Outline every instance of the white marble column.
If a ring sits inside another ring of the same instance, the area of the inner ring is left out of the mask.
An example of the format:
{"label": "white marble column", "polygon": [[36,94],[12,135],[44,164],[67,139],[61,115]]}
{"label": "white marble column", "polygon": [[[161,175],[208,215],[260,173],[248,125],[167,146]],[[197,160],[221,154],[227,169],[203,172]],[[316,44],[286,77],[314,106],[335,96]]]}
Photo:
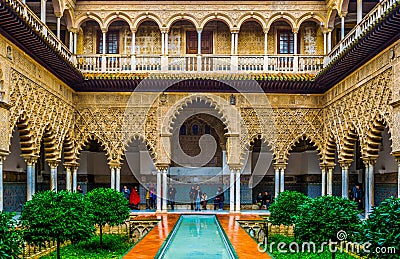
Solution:
{"label": "white marble column", "polygon": [[48,163],[50,167],[50,190],[56,192],[57,192],[57,172],[58,162],[54,161],[50,161],[52,162],[48,162]]}
{"label": "white marble column", "polygon": [[121,168],[120,167],[116,167],[115,172],[116,172],[115,179],[115,190],[119,191],[121,190],[120,181],[120,174],[121,170],[120,172]]}
{"label": "white marble column", "polygon": [[106,30],[102,30],[102,54],[106,54],[106,36],[107,32]]}
{"label": "white marble column", "polygon": [[77,37],[78,33],[76,32],[74,33],[73,34],[73,54],[76,54],[77,52]]}
{"label": "white marble column", "polygon": [[334,167],[328,167],[327,182],[327,195],[332,195],[333,191],[333,171]]}
{"label": "white marble column", "polygon": [[69,49],[71,52],[72,53],[74,52],[73,47],[73,32],[71,31],[69,31]]}
{"label": "white marble column", "polygon": [[200,29],[197,30],[198,36],[198,53],[196,53],[200,55],[201,53],[201,48],[202,34],[202,30]]}
{"label": "white marble column", "polygon": [[240,176],[241,171],[240,169],[236,169],[236,179],[235,186],[236,198],[235,202],[236,207],[235,211],[238,212],[240,212],[240,205],[241,207],[240,196],[241,198],[240,192],[241,188],[240,183],[241,179]]}
{"label": "white marble column", "polygon": [[235,53],[235,32],[231,32],[231,55],[234,55]]}
{"label": "white marble column", "polygon": [[321,178],[322,176],[321,185],[321,196],[325,196],[326,194],[326,169],[327,168],[323,167],[321,169]]}
{"label": "white marble column", "polygon": [[164,33],[165,41],[165,55],[168,55],[169,50],[168,47],[169,42],[168,41],[168,32],[166,32]]}
{"label": "white marble column", "polygon": [[280,174],[280,170],[277,166],[275,169],[275,192],[274,197],[277,198],[279,194],[280,180],[279,182]]}
{"label": "white marble column", "polygon": [[73,167],[72,172],[73,170],[72,181],[72,191],[75,192],[77,191],[77,175],[78,167]]}
{"label": "white marble column", "polygon": [[369,212],[371,212],[374,204],[374,164],[372,161],[369,165],[369,172],[368,170],[369,176],[368,190],[369,198],[369,203],[368,208],[369,206]]}
{"label": "white marble column", "polygon": [[298,54],[298,43],[297,45],[298,37],[298,33],[296,30],[294,33],[293,31],[294,39],[294,53],[295,55]]}
{"label": "white marble column", "polygon": [[398,160],[398,174],[397,189],[397,195],[399,199],[400,197],[400,160]]}
{"label": "white marble column", "polygon": [[323,33],[324,41],[324,55],[328,54],[327,53],[327,33],[325,32]]}
{"label": "white marble column", "polygon": [[282,167],[280,170],[280,188],[279,192],[283,192],[285,188],[284,189],[285,177],[285,168]]}
{"label": "white marble column", "polygon": [[162,42],[161,50],[161,54],[164,55],[165,53],[165,33],[163,32],[161,32],[161,44]]}
{"label": "white marble column", "polygon": [[4,195],[3,178],[3,162],[5,157],[1,155],[0,156],[0,212],[3,211],[4,207],[4,200],[3,195]]}
{"label": "white marble column", "polygon": [[46,0],[41,0],[41,7],[40,18],[43,23],[46,24]]}
{"label": "white marble column", "polygon": [[363,12],[362,14],[363,10],[362,5],[362,0],[357,0],[357,23],[358,25],[361,21],[363,17],[362,16]]}
{"label": "white marble column", "polygon": [[369,205],[369,166],[367,162],[365,165],[364,188],[364,202],[365,212],[366,218],[370,210]]}
{"label": "white marble column", "polygon": [[131,43],[131,55],[135,55],[136,53],[136,45],[135,41],[136,39],[136,35],[135,31],[131,31],[132,36]]}
{"label": "white marble column", "polygon": [[268,32],[264,32],[264,55],[267,55],[268,53]]}
{"label": "white marble column", "polygon": [[33,158],[26,158],[25,161],[27,165],[27,201],[31,200],[35,192],[35,168],[36,160]]}
{"label": "white marble column", "polygon": [[238,39],[239,33],[235,33],[235,55],[238,55]]}
{"label": "white marble column", "polygon": [[161,187],[162,181],[161,176],[162,178],[161,174],[161,170],[158,170],[157,173],[157,207],[156,211],[159,212],[161,212],[161,194],[162,196]]}
{"label": "white marble column", "polygon": [[59,40],[60,38],[61,23],[61,17],[58,17],[57,15],[57,23],[56,34],[58,35],[56,35]]}
{"label": "white marble column", "polygon": [[66,171],[66,190],[71,192],[72,190],[72,174],[70,165],[65,167]]}
{"label": "white marble column", "polygon": [[167,212],[167,187],[168,189],[167,182],[167,169],[163,169],[162,172],[162,212]]}
{"label": "white marble column", "polygon": [[348,171],[349,165],[347,164],[343,164],[341,165],[342,169],[342,198],[348,198],[349,182],[349,178]]}
{"label": "white marble column", "polygon": [[234,198],[235,194],[235,173],[233,169],[232,169],[230,173],[230,212],[233,212],[235,208],[235,202]]}
{"label": "white marble column", "polygon": [[345,35],[345,16],[343,16],[345,15],[341,16],[341,39],[339,40],[343,40]]}
{"label": "white marble column", "polygon": [[113,167],[109,168],[111,169],[111,187],[109,188],[114,189],[115,189],[115,168]]}
{"label": "white marble column", "polygon": [[330,53],[332,49],[332,32],[331,29],[328,33],[327,38],[327,52]]}
{"label": "white marble column", "polygon": [[132,30],[131,32],[132,36],[131,43],[131,70],[132,72],[136,71],[136,59],[135,61],[136,57],[135,58],[136,50],[136,45],[135,41],[136,39],[136,35],[135,31]]}

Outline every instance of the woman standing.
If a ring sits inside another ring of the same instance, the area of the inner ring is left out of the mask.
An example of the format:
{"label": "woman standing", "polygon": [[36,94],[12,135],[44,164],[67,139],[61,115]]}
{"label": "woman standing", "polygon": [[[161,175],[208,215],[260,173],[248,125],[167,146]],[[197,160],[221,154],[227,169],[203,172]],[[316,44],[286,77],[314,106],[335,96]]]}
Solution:
{"label": "woman standing", "polygon": [[201,201],[202,209],[205,210],[207,209],[207,200],[208,198],[206,193],[203,193],[201,199]]}
{"label": "woman standing", "polygon": [[140,198],[137,187],[136,185],[132,190],[130,196],[129,202],[132,206],[133,204],[133,209],[139,209],[138,204],[139,206],[140,200]]}
{"label": "woman standing", "polygon": [[202,192],[199,185],[197,185],[196,188],[195,192],[196,208],[195,210],[198,211],[200,211],[200,203],[202,195]]}

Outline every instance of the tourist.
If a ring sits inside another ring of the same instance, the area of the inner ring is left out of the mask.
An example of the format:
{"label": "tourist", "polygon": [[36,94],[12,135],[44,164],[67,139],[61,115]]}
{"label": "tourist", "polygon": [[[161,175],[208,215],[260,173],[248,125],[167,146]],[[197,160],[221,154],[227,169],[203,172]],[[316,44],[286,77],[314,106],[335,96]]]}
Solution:
{"label": "tourist", "polygon": [[357,203],[357,208],[358,210],[362,210],[362,191],[358,182],[353,188],[352,193],[353,200]]}
{"label": "tourist", "polygon": [[202,195],[202,192],[199,185],[197,185],[195,191],[195,196],[194,196],[195,198],[196,206],[195,210],[198,211],[202,210],[200,208],[200,203]]}
{"label": "tourist", "polygon": [[256,198],[256,203],[259,207],[260,210],[261,208],[263,204],[262,205],[263,201],[262,203],[263,196],[261,192],[259,192]]}
{"label": "tourist", "polygon": [[172,183],[169,188],[168,195],[169,195],[169,199],[171,208],[171,210],[174,210],[175,200],[176,190],[173,186]]}
{"label": "tourist", "polygon": [[151,202],[150,189],[147,189],[146,192],[146,208],[147,210],[150,209],[151,205]]}
{"label": "tourist", "polygon": [[122,192],[124,197],[128,200],[129,200],[130,196],[130,190],[126,187],[128,186],[124,185],[122,190],[120,191]]}
{"label": "tourist", "polygon": [[[222,187],[218,187],[217,193],[216,194],[216,198],[218,202],[219,210],[223,210],[224,204],[224,194],[222,190]],[[215,207],[214,208],[215,210]]]}
{"label": "tourist", "polygon": [[189,194],[190,200],[191,210],[194,210],[195,198],[195,193],[196,191],[194,186],[191,186],[191,188]]}
{"label": "tourist", "polygon": [[77,192],[82,194],[83,196],[83,188],[82,190],[81,185],[77,185]]}
{"label": "tourist", "polygon": [[206,193],[205,192],[202,194],[201,201],[202,209],[205,210],[207,209],[207,198],[208,198]]}
{"label": "tourist", "polygon": [[265,208],[267,211],[271,202],[271,195],[269,195],[268,191],[265,191],[264,195],[262,197],[262,205],[266,207]]}
{"label": "tourist", "polygon": [[130,196],[129,203],[132,207],[134,209],[139,209],[140,197],[140,195],[139,195],[137,186],[134,186],[134,188],[132,188]]}
{"label": "tourist", "polygon": [[150,209],[155,209],[156,207],[156,203],[157,195],[154,189],[154,187],[151,187],[150,192]]}

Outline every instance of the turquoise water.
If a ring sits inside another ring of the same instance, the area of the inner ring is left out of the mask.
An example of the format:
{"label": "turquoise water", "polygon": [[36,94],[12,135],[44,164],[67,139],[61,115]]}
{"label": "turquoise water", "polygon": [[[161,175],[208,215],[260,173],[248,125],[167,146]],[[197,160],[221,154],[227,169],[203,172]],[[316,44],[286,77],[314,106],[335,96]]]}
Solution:
{"label": "turquoise water", "polygon": [[218,224],[215,215],[182,215],[166,243],[161,249],[159,258],[172,259],[190,258],[219,259],[223,258],[224,259],[236,258],[233,248],[231,249],[229,241],[225,237],[222,232],[223,231]]}

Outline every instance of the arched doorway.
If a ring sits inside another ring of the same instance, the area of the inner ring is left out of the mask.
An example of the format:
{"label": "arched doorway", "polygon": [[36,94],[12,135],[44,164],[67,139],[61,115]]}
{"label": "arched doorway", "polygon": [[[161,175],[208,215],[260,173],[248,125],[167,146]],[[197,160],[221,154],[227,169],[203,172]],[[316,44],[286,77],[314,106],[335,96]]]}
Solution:
{"label": "arched doorway", "polygon": [[[169,171],[169,183],[174,185],[177,191],[176,198],[176,202],[186,204],[190,203],[189,193],[191,186],[195,186],[199,185],[203,193],[205,192],[208,198],[212,201],[217,191],[218,187],[225,189],[229,188],[229,170],[226,164],[225,137],[225,126],[221,120],[217,111],[204,101],[196,100],[186,106],[179,114],[173,123],[173,127],[171,139],[171,165]],[[225,192],[225,201],[228,201],[229,193]]]}

